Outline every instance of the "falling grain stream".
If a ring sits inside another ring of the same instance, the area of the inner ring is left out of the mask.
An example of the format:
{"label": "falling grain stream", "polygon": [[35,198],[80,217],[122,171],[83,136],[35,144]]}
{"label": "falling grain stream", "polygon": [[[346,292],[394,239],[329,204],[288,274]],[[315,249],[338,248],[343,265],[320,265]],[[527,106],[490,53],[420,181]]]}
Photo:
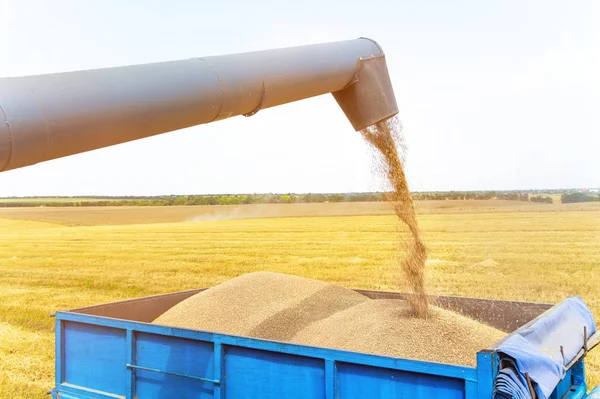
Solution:
{"label": "falling grain stream", "polygon": [[403,161],[399,153],[398,148],[401,141],[401,123],[394,117],[377,123],[361,131],[364,138],[377,152],[376,156],[378,160],[381,173],[385,175],[391,187],[391,192],[387,194],[387,199],[393,203],[396,215],[408,228],[410,232],[410,237],[405,243],[407,247],[407,254],[401,263],[404,274],[412,292],[408,300],[415,315],[424,318],[428,318],[429,310],[424,281],[424,269],[427,256],[427,250],[421,238],[413,204],[403,167]]}

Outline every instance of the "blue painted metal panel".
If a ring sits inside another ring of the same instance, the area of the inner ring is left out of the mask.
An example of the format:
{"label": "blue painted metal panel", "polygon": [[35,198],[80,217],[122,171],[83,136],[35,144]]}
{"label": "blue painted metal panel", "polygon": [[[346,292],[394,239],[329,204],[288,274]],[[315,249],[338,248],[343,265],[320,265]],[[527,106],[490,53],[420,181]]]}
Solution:
{"label": "blue painted metal panel", "polygon": [[53,390],[52,393],[52,399],[84,399],[80,396],[78,397],[63,393],[60,393],[60,397],[56,390]]}
{"label": "blue painted metal panel", "polygon": [[208,379],[214,379],[214,368],[213,347],[212,343],[137,332],[135,342],[135,364],[140,367],[156,370],[134,369],[135,392],[139,398],[184,399],[208,399],[213,398],[215,384],[190,377],[196,377]]}
{"label": "blue painted metal panel", "polygon": [[[218,342],[227,345],[272,351],[284,354],[288,354],[318,358],[331,359],[347,362],[408,371],[421,372],[427,374],[463,379],[469,381],[477,381],[478,370],[472,367],[435,363],[408,359],[387,357],[330,349],[313,347],[235,336],[212,333],[203,331],[183,329],[130,321],[66,312],[58,312],[55,317],[60,320],[91,324],[122,329],[131,329],[140,332],[212,342]],[[491,379],[491,369],[489,374]]]}
{"label": "blue painted metal panel", "polygon": [[566,392],[564,396],[561,397],[561,399],[581,399],[586,398],[590,399],[589,396],[585,396],[587,391],[585,387],[581,385],[577,386],[574,385]]}
{"label": "blue painted metal panel", "polygon": [[465,381],[465,399],[477,399],[478,397],[478,386],[477,382],[469,381]]}
{"label": "blue painted metal panel", "polygon": [[571,368],[572,380],[574,385],[585,385],[585,366],[584,359],[583,359],[579,361]]}
{"label": "blue painted metal panel", "polygon": [[330,359],[325,359],[325,399],[335,399],[339,398],[339,386],[337,366],[337,362]]}
{"label": "blue painted metal panel", "polygon": [[[126,329],[126,360],[127,364],[135,364],[135,337],[134,332],[130,329]],[[129,367],[126,374],[126,399],[134,399],[135,381],[134,382],[135,374],[135,370]]]}
{"label": "blue painted metal panel", "polygon": [[568,370],[565,376],[558,384],[553,392],[550,397],[550,399],[560,399],[571,389],[572,383],[572,370]]}
{"label": "blue painted metal panel", "polygon": [[126,372],[126,331],[102,326],[77,323],[65,323],[63,332],[64,352],[64,359],[63,369],[65,380],[69,385],[121,396],[126,396],[126,379],[122,377]]}
{"label": "blue painted metal panel", "polygon": [[562,399],[580,399],[586,397],[587,387],[585,381],[584,362],[583,359],[578,362],[566,373],[565,377],[561,380],[552,394],[551,398]]}
{"label": "blue painted metal panel", "polygon": [[[478,390],[475,368],[386,357],[218,334],[59,311],[55,317],[64,328],[57,330],[57,338],[69,335],[70,339],[56,345],[65,346],[75,343],[74,348],[62,349],[71,355],[57,358],[57,370],[83,364],[84,351],[76,348],[84,341],[95,341],[94,347],[106,349],[85,352],[90,370],[104,369],[106,374],[100,377],[92,371],[84,373],[87,380],[80,378],[78,383],[87,385],[56,384],[58,391],[76,398],[86,399],[143,398],[200,398],[232,399],[243,398],[340,398],[340,379],[337,365],[344,362],[366,370],[376,367],[378,371],[366,377],[369,382],[364,392],[387,394],[399,380],[389,375],[428,375],[433,384],[441,376],[441,381],[456,380],[456,388],[464,392],[469,384],[471,395]],[[373,385],[383,383],[382,375],[388,378],[386,387],[380,388]],[[81,355],[74,359],[73,353]]]}
{"label": "blue painted metal panel", "polygon": [[582,399],[584,398],[589,399],[593,399],[592,397],[586,396],[586,387],[584,386],[574,386],[566,392],[564,396],[561,397],[561,399]]}
{"label": "blue painted metal panel", "polygon": [[223,345],[219,342],[214,342],[214,356],[213,354],[214,361],[214,370],[215,378],[224,383],[219,384],[215,384],[214,389],[214,399],[225,399],[224,378],[224,366],[223,368],[224,360]]}
{"label": "blue painted metal panel", "polygon": [[385,398],[411,398],[418,399],[423,398],[438,399],[465,399],[465,381],[463,380],[410,372],[346,363],[338,363],[339,399]]}
{"label": "blue painted metal panel", "polygon": [[485,352],[479,352],[477,355],[477,370],[478,392],[478,398],[492,398],[493,386],[493,382],[495,378],[495,361],[496,357],[493,353]]}
{"label": "blue painted metal panel", "polygon": [[325,399],[325,393],[324,360],[300,356],[286,355],[280,353],[230,346],[225,348],[225,398],[230,399],[279,399],[283,398],[314,399]]}
{"label": "blue painted metal panel", "polygon": [[55,382],[56,386],[60,386],[64,380],[64,346],[64,322],[57,317],[55,324]]}

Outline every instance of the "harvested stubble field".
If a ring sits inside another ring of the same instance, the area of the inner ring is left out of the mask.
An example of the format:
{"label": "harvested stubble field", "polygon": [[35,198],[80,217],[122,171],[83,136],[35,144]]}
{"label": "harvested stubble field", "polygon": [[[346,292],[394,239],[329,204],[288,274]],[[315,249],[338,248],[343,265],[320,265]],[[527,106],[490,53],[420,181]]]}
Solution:
{"label": "harvested stubble field", "polygon": [[[229,206],[223,205],[191,206],[93,207],[74,207],[62,208],[46,207],[24,208],[0,208],[0,218],[8,219],[41,221],[71,226],[143,224],[223,220],[258,218],[329,216],[356,216],[393,214],[393,209],[388,202],[342,202],[337,203],[258,204]],[[420,214],[459,213],[494,213],[592,211],[600,211],[600,202],[561,204],[539,204],[530,202],[499,200],[458,200],[436,201],[415,201],[415,207]]]}
{"label": "harvested stubble field", "polygon": [[[369,206],[360,205],[365,213],[382,213],[358,216],[292,217],[261,219],[215,220],[221,216],[202,217],[203,210],[186,207],[186,217],[168,215],[178,223],[133,224],[160,217],[161,208],[120,208],[119,212],[131,212],[119,224],[115,213],[109,223],[94,213],[97,209],[79,209],[75,220],[71,209],[36,208],[32,210],[52,212],[48,216],[25,209],[11,210],[12,214],[0,212],[0,398],[40,398],[53,384],[53,320],[47,316],[53,311],[141,296],[216,285],[240,274],[261,270],[287,273],[321,280],[349,287],[403,291],[397,260],[396,218],[385,211],[365,211]],[[569,295],[581,295],[600,320],[600,214],[599,207],[515,204],[502,207],[468,201],[460,206],[435,210],[420,205],[419,223],[428,248],[427,279],[429,293],[550,302],[557,302]],[[600,385],[600,353],[592,353],[588,361],[589,384]],[[55,222],[67,224],[110,225],[70,227]],[[13,220],[6,217],[42,220],[36,221]],[[322,204],[322,210],[339,204]],[[307,216],[319,214],[314,207]],[[204,220],[200,222],[181,222],[181,220]]]}

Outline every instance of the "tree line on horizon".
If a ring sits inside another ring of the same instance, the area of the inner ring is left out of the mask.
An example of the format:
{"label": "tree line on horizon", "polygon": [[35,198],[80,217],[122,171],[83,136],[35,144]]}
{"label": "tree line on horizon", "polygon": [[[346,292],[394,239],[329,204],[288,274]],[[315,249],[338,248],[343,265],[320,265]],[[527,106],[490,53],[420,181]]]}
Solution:
{"label": "tree line on horizon", "polygon": [[[200,195],[137,196],[127,197],[116,197],[94,196],[81,198],[77,197],[31,197],[19,199],[13,198],[4,202],[0,198],[0,207],[89,207],[112,206],[171,206],[194,205],[231,205],[254,204],[320,203],[357,202],[378,202],[386,200],[386,193],[380,192],[369,192],[367,193],[348,193],[326,194],[319,193],[297,194],[234,194]],[[461,191],[439,192],[416,192],[411,195],[414,200],[494,200],[527,201],[539,203],[553,203],[552,197],[536,194],[535,189],[527,192],[519,191]],[[563,192],[561,196],[561,203],[577,202],[600,201],[600,195],[595,195],[578,192]]]}

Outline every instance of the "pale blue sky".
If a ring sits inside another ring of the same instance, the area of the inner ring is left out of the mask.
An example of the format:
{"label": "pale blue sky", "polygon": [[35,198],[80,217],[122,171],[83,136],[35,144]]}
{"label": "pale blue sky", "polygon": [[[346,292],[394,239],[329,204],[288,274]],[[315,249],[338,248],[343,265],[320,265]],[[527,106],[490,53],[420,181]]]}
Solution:
{"label": "pale blue sky", "polygon": [[[376,39],[385,50],[409,149],[407,169],[411,190],[521,189],[600,186],[600,1],[440,1],[299,1],[288,4],[283,1],[54,1],[0,0],[0,76],[5,77],[137,64],[366,37]],[[252,118],[238,117],[0,174],[0,196],[47,195],[136,195],[269,192],[336,192],[380,190],[381,184],[371,173],[371,158],[358,133],[354,132],[330,94],[260,112]]]}

